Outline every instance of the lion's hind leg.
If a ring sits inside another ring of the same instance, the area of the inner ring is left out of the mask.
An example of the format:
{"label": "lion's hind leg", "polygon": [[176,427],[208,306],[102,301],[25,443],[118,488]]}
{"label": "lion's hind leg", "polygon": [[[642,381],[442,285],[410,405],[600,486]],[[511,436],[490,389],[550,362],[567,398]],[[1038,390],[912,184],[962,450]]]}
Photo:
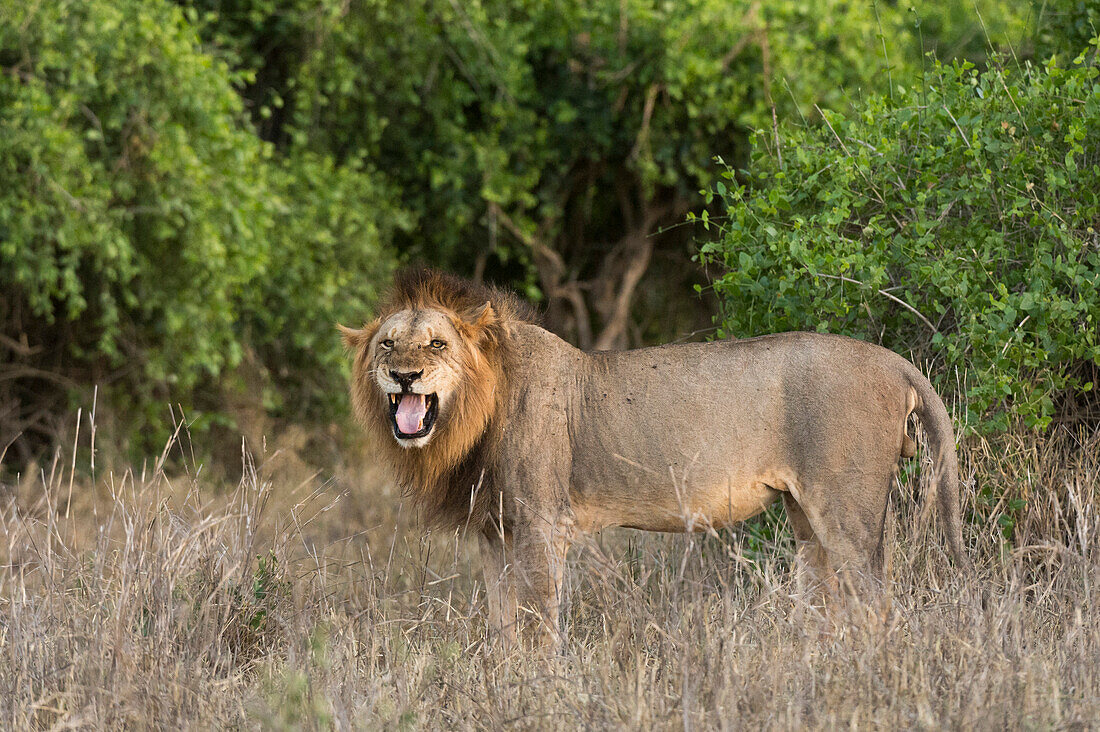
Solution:
{"label": "lion's hind leg", "polygon": [[857,592],[868,583],[877,584],[881,582],[883,571],[883,532],[888,492],[893,476],[892,471],[888,476],[849,482],[819,479],[808,485],[793,488],[784,498],[798,538],[798,531],[811,533],[822,556],[816,560],[817,568],[829,573],[850,591]]}
{"label": "lion's hind leg", "polygon": [[790,493],[784,493],[783,498],[785,510],[796,542],[796,553],[794,567],[796,588],[799,595],[814,604],[820,604],[829,588],[829,584],[833,579],[833,573],[823,546],[817,537],[805,513]]}

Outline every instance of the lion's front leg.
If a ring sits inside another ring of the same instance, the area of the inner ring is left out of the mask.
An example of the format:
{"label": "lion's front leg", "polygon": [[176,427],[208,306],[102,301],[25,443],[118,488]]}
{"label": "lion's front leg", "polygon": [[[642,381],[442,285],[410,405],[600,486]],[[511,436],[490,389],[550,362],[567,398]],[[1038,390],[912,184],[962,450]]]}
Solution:
{"label": "lion's front leg", "polygon": [[573,521],[565,516],[539,516],[516,527],[514,531],[514,553],[516,568],[516,584],[521,624],[526,637],[545,649],[557,648],[562,639],[559,617],[564,585],[565,569],[568,549],[573,537]]}
{"label": "lion's front leg", "polygon": [[[575,519],[570,505],[569,484],[572,463],[566,417],[562,403],[538,401],[523,406],[532,422],[523,428],[517,427],[506,434],[500,446],[500,454],[506,456],[496,477],[501,491],[499,502],[501,512],[500,523],[510,529],[515,588],[518,602],[519,626],[523,637],[546,649],[556,648],[562,640],[559,622],[567,552],[575,531]],[[537,443],[530,441],[530,435],[539,435]]]}
{"label": "lion's front leg", "polygon": [[493,527],[488,527],[480,537],[480,550],[483,567],[483,573],[486,585],[490,632],[498,634],[504,649],[510,649],[516,645],[517,601],[515,584],[512,569],[508,563],[512,543],[509,537],[498,531]]}

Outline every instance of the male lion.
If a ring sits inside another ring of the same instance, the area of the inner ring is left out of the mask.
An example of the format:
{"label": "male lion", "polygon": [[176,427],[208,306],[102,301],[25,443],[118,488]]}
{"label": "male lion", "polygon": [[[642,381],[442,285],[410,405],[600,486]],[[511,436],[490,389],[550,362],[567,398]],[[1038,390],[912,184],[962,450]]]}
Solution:
{"label": "male lion", "polygon": [[544,640],[556,640],[562,575],[568,546],[578,533],[614,526],[669,532],[724,527],[755,515],[782,497],[803,559],[820,578],[835,572],[877,575],[881,571],[883,526],[888,494],[900,460],[916,452],[906,431],[907,417],[915,412],[927,432],[935,473],[933,484],[952,555],[965,565],[960,519],[957,460],[951,419],[927,379],[909,361],[884,348],[844,337],[792,332],[743,340],[672,345],[620,352],[582,352],[532,322],[531,313],[514,295],[433,271],[402,274],[380,316],[361,330],[341,328],[354,358],[351,395],[357,416],[373,439],[376,451],[432,524],[476,530],[481,542],[492,624],[512,640],[519,606],[537,611]]}

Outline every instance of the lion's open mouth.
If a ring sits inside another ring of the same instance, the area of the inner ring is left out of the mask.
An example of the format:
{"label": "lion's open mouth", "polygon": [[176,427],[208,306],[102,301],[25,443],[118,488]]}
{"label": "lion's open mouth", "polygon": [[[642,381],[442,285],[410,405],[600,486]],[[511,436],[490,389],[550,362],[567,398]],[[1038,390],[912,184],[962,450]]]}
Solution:
{"label": "lion's open mouth", "polygon": [[438,398],[436,394],[419,394],[404,392],[389,394],[390,415],[395,437],[399,439],[414,439],[428,435],[432,429],[438,412]]}

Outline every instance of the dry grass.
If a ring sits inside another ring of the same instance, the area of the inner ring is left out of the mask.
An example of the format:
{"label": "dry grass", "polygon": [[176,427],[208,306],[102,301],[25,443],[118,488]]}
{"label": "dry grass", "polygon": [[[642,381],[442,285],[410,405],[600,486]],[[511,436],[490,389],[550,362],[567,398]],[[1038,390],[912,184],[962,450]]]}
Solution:
{"label": "dry grass", "polygon": [[1100,721],[1100,434],[1061,434],[1043,441],[1018,436],[966,447],[967,504],[973,512],[1017,518],[1014,541],[1006,544],[995,524],[967,535],[976,566],[973,576],[960,576],[943,556],[942,542],[916,507],[917,481],[903,481],[888,521],[889,591],[844,622],[824,618],[800,602],[788,576],[789,541],[762,524],[722,535],[666,536],[609,531],[573,553],[566,619],[570,641],[548,662],[523,653],[506,656],[485,642],[484,595],[473,541],[453,536],[422,537],[403,514],[393,488],[361,471],[338,468],[334,479],[300,479],[286,462],[271,459],[229,490],[192,469],[175,478],[158,469],[71,480],[71,462],[62,461],[0,494],[0,727],[45,729],[82,727],[447,728],[802,728],[1088,728]]}

